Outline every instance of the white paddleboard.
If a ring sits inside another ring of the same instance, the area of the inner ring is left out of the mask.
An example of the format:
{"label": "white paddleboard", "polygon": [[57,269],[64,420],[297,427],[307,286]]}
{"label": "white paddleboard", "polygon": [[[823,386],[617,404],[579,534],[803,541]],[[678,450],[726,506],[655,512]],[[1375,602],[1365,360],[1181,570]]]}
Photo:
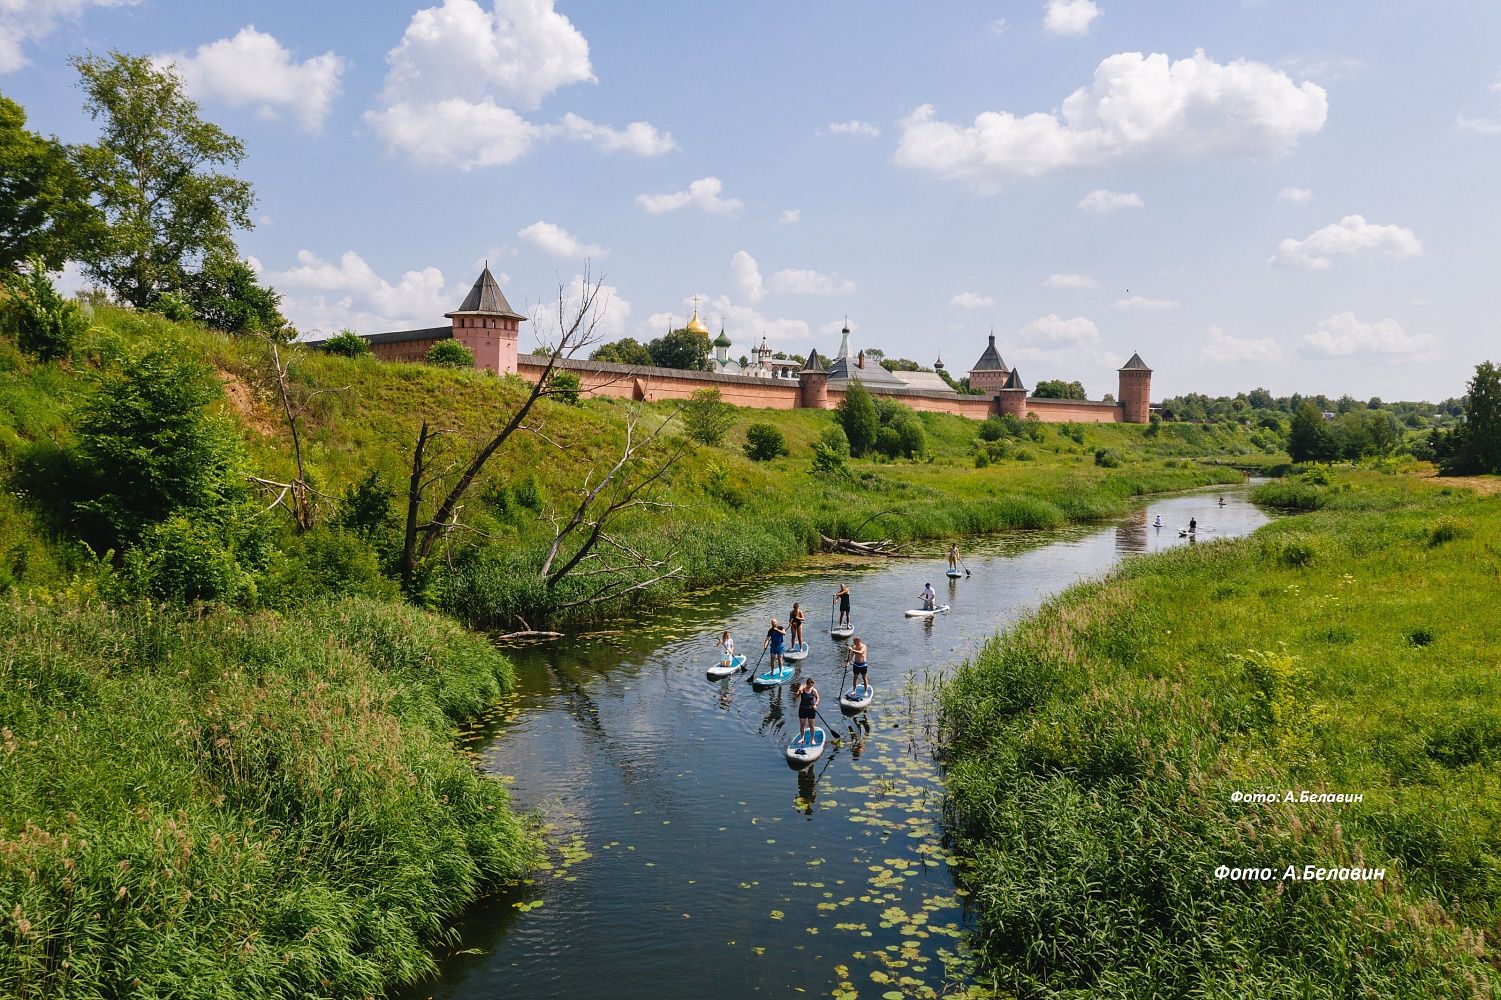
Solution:
{"label": "white paddleboard", "polygon": [[795,668],[786,665],[775,669],[768,669],[765,673],[754,675],[751,680],[753,685],[760,686],[774,686],[782,683],[791,678],[795,672]]}
{"label": "white paddleboard", "polygon": [[811,763],[819,759],[824,751],[827,741],[827,735],[822,727],[815,727],[813,731],[813,740],[805,743],[802,735],[792,741],[785,750],[785,755],[788,762],[796,766],[800,766]]}
{"label": "white paddleboard", "polygon": [[864,684],[850,689],[841,694],[839,701],[842,710],[852,713],[863,711],[873,702],[874,690],[870,684]]}
{"label": "white paddleboard", "polygon": [[808,646],[806,642],[802,642],[793,646],[788,647],[784,653],[784,660],[791,662],[796,662],[804,660],[808,654]]}
{"label": "white paddleboard", "polygon": [[853,634],[853,626],[835,626],[829,630],[830,636],[838,639],[851,637]]}
{"label": "white paddleboard", "polygon": [[951,570],[946,572],[946,576],[952,579],[961,577],[963,575],[961,571]]}
{"label": "white paddleboard", "polygon": [[910,609],[905,612],[905,616],[911,618],[928,617],[932,617],[950,610],[950,605],[942,605],[932,610]]}
{"label": "white paddleboard", "polygon": [[744,667],[746,662],[746,656],[739,654],[733,656],[731,664],[716,663],[707,669],[707,676],[716,679],[726,677],[738,671]]}

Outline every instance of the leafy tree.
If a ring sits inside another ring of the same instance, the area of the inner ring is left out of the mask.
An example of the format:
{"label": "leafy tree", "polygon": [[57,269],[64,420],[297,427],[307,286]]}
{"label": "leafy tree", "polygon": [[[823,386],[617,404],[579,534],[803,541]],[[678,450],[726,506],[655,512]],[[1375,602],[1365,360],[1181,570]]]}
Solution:
{"label": "leafy tree", "polygon": [[918,458],[926,452],[927,445],[925,428],[919,418],[903,406],[902,411],[892,421],[889,428],[895,430],[897,437],[897,454],[910,458]]}
{"label": "leafy tree", "polygon": [[880,426],[879,412],[872,396],[859,380],[855,379],[849,382],[843,398],[837,407],[839,422],[846,435],[851,454],[855,457],[861,457],[874,447]]}
{"label": "leafy tree", "polygon": [[99,143],[79,149],[79,166],[90,185],[104,222],[101,236],[82,257],[86,272],[132,306],[147,307],[160,292],[184,288],[189,262],[215,253],[234,255],[233,228],[251,228],[252,185],[216,169],[238,166],[245,154],[241,141],[199,117],[197,105],[186,94],[182,80],[173,69],[156,65],[150,58],[116,53],[74,58],[85,95],[85,109],[94,120],[104,120]]}
{"label": "leafy tree", "polygon": [[1442,472],[1447,475],[1501,473],[1501,368],[1488,361],[1478,365],[1468,387],[1468,393],[1464,400],[1464,420],[1446,435],[1433,443]]}
{"label": "leafy tree", "polygon": [[692,440],[705,445],[717,445],[722,441],[734,419],[733,408],[723,401],[720,391],[714,388],[697,390],[684,405],[680,415],[687,433]]}
{"label": "leafy tree", "polygon": [[456,340],[449,338],[435,342],[426,353],[425,360],[430,365],[449,368],[474,368],[475,359],[472,351]]}
{"label": "leafy tree", "polygon": [[361,480],[347,488],[340,500],[338,515],[338,522],[342,528],[368,540],[390,523],[392,506],[395,496],[394,490],[385,484],[378,470],[371,470]]}
{"label": "leafy tree", "polygon": [[647,344],[652,363],[658,367],[685,370],[707,370],[710,353],[710,342],[706,335],[685,329],[677,329]]}
{"label": "leafy tree", "polygon": [[23,107],[0,94],[0,270],[16,270],[29,258],[40,257],[45,269],[55,269],[81,253],[98,218],[89,200],[89,187],[70,157],[70,150],[56,140],[28,131]]}
{"label": "leafy tree", "polygon": [[153,296],[151,300],[144,308],[148,311],[156,313],[176,322],[188,323],[194,321],[196,317],[193,307],[183,296],[173,291],[160,291]]}
{"label": "leafy tree", "polygon": [[102,518],[110,545],[138,541],[146,527],[180,514],[201,518],[224,512],[244,494],[239,472],[243,457],[238,439],[230,422],[208,412],[208,406],[224,397],[212,368],[173,343],[152,348],[101,374],[96,393],[83,405],[78,418],[79,447],[95,480],[94,498],[81,504],[83,511]]}
{"label": "leafy tree", "polygon": [[372,350],[368,342],[353,331],[348,329],[343,329],[337,334],[322,341],[318,346],[327,353],[348,357],[362,357],[372,355]]}
{"label": "leafy tree", "polygon": [[1289,434],[1288,452],[1294,462],[1329,462],[1339,457],[1340,447],[1317,406],[1311,402],[1304,402],[1294,416]]}
{"label": "leafy tree", "polygon": [[755,461],[768,461],[777,457],[787,454],[785,438],[781,430],[773,425],[764,423],[754,423],[747,428],[744,450],[747,456]]}
{"label": "leafy tree", "polygon": [[551,376],[549,394],[555,399],[567,405],[576,406],[580,405],[580,399],[581,381],[576,373],[569,371],[558,371]]}
{"label": "leafy tree", "polygon": [[848,473],[847,463],[850,453],[848,441],[842,429],[836,425],[827,428],[812,446],[813,455],[812,470],[816,473],[842,476]]}
{"label": "leafy tree", "polygon": [[209,326],[232,333],[260,332],[275,335],[284,342],[290,338],[287,322],[280,312],[281,295],[273,289],[261,285],[255,272],[247,262],[234,255],[215,250],[208,253],[199,269],[185,277],[183,292],[197,320]]}
{"label": "leafy tree", "polygon": [[88,321],[77,304],[60,296],[49,279],[43,259],[39,255],[32,257],[26,270],[19,273],[0,272],[0,282],[5,292],[5,299],[0,304],[0,324],[13,335],[22,351],[44,361],[67,357],[71,352],[74,340],[88,328]]}
{"label": "leafy tree", "polygon": [[1077,381],[1069,382],[1055,379],[1038,381],[1032,394],[1033,398],[1048,398],[1078,400],[1083,400],[1087,398],[1084,387]]}
{"label": "leafy tree", "polygon": [[639,366],[649,366],[654,364],[651,352],[646,345],[629,336],[616,341],[601,345],[591,353],[590,360],[611,363]]}

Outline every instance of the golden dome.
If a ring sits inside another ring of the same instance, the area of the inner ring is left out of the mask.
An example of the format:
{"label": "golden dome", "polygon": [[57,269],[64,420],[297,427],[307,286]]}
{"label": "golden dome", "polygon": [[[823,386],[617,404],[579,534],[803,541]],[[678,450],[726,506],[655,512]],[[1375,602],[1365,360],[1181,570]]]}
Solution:
{"label": "golden dome", "polygon": [[693,314],[685,328],[689,331],[694,333],[701,334],[707,337],[709,333],[708,329],[699,318],[696,305]]}

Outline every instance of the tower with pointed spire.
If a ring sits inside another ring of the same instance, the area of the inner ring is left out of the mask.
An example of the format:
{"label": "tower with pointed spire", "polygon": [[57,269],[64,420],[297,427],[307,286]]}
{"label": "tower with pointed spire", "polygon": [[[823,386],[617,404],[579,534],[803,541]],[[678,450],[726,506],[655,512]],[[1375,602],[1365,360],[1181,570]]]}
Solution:
{"label": "tower with pointed spire", "polygon": [[527,318],[512,309],[488,267],[487,261],[484,269],[459,307],[444,315],[452,320],[452,338],[471,350],[475,358],[475,366],[499,374],[514,373],[517,369],[519,326]]}
{"label": "tower with pointed spire", "polygon": [[981,390],[987,395],[994,396],[1006,385],[1009,372],[997,349],[995,336],[992,329],[987,346],[969,372],[969,384],[972,389]]}
{"label": "tower with pointed spire", "polygon": [[815,349],[811,349],[803,368],[798,374],[799,386],[799,406],[803,408],[828,409],[828,390],[829,374],[822,360]]}
{"label": "tower with pointed spire", "polygon": [[996,398],[999,415],[1012,415],[1018,418],[1024,418],[1027,413],[1027,391],[1017,371],[1012,370],[1008,372],[1006,383],[997,391]]}
{"label": "tower with pointed spire", "polygon": [[1150,419],[1150,387],[1152,371],[1140,357],[1138,352],[1134,354],[1118,372],[1118,403],[1122,409],[1122,421],[1130,423],[1148,423]]}

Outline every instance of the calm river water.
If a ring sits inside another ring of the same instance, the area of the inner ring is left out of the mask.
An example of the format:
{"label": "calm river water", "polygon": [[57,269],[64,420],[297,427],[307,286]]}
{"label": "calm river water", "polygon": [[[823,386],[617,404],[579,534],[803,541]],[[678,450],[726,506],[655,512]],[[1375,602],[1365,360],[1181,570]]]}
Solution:
{"label": "calm river water", "polygon": [[[694,595],[690,603],[630,622],[620,629],[517,650],[518,690],[469,734],[484,768],[508,777],[517,808],[537,811],[549,824],[548,866],[529,885],[479,902],[465,917],[438,979],[410,991],[408,997],[737,998],[751,996],[932,997],[962,993],[974,982],[966,938],[969,917],[940,827],[942,789],[932,754],[938,681],[994,634],[1074,582],[1099,576],[1132,554],[1188,543],[1176,530],[1196,517],[1202,542],[1249,532],[1267,520],[1237,488],[1151,500],[1123,522],[975,540],[963,552],[971,577],[948,582],[941,558],[852,563],[822,561],[761,581]],[[819,682],[825,716],[843,732],[843,742],[804,772],[789,770],[782,749],[798,727],[791,690],[756,691],[744,673],[718,683],[705,678],[723,624],[754,657],[772,615],[783,622],[795,599],[807,610],[810,653],[800,668]],[[869,643],[876,701],[853,726],[838,711],[843,645],[827,636],[832,594],[843,580],[853,589],[855,630]],[[902,617],[929,580],[953,610],[929,621]]]}

